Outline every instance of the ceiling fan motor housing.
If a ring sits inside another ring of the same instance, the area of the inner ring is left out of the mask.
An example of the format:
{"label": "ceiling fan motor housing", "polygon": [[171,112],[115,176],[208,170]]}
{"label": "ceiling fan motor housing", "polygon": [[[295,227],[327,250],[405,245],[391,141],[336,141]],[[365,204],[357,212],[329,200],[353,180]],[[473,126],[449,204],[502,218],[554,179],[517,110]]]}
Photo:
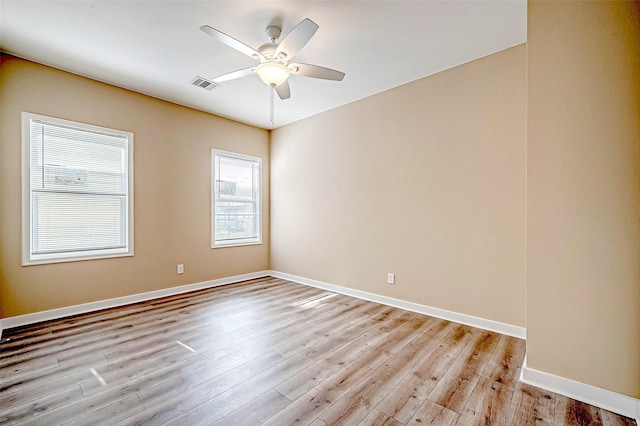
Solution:
{"label": "ceiling fan motor housing", "polygon": [[266,43],[262,45],[256,50],[261,54],[261,55],[266,57],[268,56],[272,56],[273,58],[277,58],[275,51],[278,46],[278,44],[274,43]]}

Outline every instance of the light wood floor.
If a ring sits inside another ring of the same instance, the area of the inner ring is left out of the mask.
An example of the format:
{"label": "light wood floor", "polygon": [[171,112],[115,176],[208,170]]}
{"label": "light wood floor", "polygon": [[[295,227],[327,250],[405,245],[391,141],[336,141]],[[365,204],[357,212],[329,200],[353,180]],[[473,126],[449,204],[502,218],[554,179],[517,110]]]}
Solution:
{"label": "light wood floor", "polygon": [[5,331],[0,350],[0,424],[55,425],[59,424],[194,425],[406,425],[635,425],[635,421],[517,382],[526,347],[522,340],[273,278],[265,278]]}

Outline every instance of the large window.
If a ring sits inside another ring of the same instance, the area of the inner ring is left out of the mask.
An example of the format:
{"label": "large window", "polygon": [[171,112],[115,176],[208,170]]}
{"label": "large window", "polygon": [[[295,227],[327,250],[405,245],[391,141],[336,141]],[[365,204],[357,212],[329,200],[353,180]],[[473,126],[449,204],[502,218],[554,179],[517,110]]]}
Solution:
{"label": "large window", "polygon": [[235,245],[254,244],[261,244],[261,203],[260,199],[261,177],[261,159],[239,154],[216,150],[212,150],[212,248]]}
{"label": "large window", "polygon": [[23,265],[60,262],[133,255],[133,134],[29,113],[23,113]]}

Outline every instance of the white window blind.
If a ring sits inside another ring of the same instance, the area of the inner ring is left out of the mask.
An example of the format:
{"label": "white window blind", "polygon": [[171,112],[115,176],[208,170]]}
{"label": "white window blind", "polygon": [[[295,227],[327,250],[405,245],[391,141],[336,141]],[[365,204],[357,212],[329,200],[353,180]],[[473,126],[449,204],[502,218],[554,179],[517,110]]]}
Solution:
{"label": "white window blind", "polygon": [[24,253],[23,264],[46,263],[93,258],[132,255],[132,167],[131,160],[133,137],[131,133],[96,127],[32,114],[23,113],[24,131],[29,134],[25,149],[28,154],[27,168],[29,225],[23,243],[29,249]]}
{"label": "white window blind", "polygon": [[212,243],[212,247],[248,244],[256,244],[261,242],[261,209],[260,194],[261,158],[252,157],[223,151],[212,150]]}

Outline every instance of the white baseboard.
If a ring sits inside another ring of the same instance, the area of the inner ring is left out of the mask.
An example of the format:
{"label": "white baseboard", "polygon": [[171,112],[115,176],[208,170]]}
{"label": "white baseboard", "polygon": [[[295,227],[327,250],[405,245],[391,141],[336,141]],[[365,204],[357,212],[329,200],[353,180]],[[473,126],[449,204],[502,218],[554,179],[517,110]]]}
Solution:
{"label": "white baseboard", "polygon": [[521,374],[520,380],[525,383],[592,405],[596,406],[621,415],[635,419],[637,424],[640,425],[640,400],[607,390],[559,376],[548,373],[527,367],[527,362],[525,358]]}
{"label": "white baseboard", "polygon": [[[271,276],[387,305],[468,325],[524,339],[526,338],[526,329],[521,327],[397,299],[280,272],[267,270],[159,290],[78,305],[18,316],[0,319],[0,339],[3,329],[11,328],[74,315],[140,302],[152,299],[204,289],[267,276]],[[525,358],[520,380],[526,383],[635,419],[640,426],[640,400],[582,383],[527,367]]]}
{"label": "white baseboard", "polygon": [[272,276],[315,287],[394,307],[435,317],[507,335],[523,339],[526,339],[526,329],[522,327],[486,319],[406,301],[350,288],[293,275],[272,270],[268,272]]}
{"label": "white baseboard", "polygon": [[4,318],[0,320],[0,339],[2,335],[2,330],[35,323],[101,310],[168,296],[189,292],[202,289],[224,285],[246,280],[268,276],[270,275],[270,271],[261,271],[257,272],[233,276],[185,285],[158,290],[126,296],[83,304],[17,316]]}
{"label": "white baseboard", "polygon": [[143,301],[232,283],[245,280],[267,276],[285,279],[302,284],[324,289],[370,301],[444,319],[524,339],[526,338],[525,328],[508,324],[401,300],[340,286],[276,271],[265,270],[257,272],[218,279],[121,297],[18,316],[0,319],[0,339],[2,334],[2,330],[11,328],[99,310],[109,308],[126,305]]}
{"label": "white baseboard", "polygon": [[[520,380],[526,383],[602,408],[627,417],[634,418],[640,426],[640,400],[558,376],[532,369],[526,367],[526,356],[525,358]],[[269,274],[275,277],[379,303],[464,324],[483,329],[520,338],[526,339],[526,329],[521,327],[419,304],[379,295],[276,271],[271,270]]]}

